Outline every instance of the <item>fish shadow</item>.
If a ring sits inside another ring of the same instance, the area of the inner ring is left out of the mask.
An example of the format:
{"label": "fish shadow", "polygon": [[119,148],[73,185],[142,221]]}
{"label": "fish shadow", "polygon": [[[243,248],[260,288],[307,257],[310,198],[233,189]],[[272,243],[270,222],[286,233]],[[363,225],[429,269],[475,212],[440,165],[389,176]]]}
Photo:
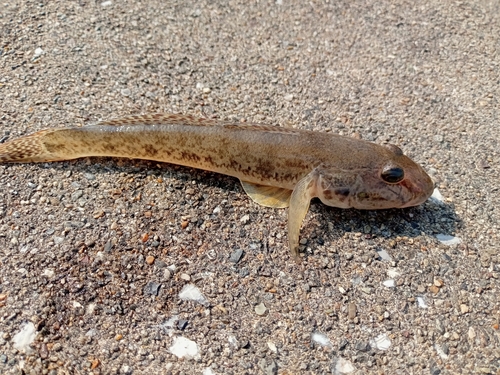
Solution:
{"label": "fish shadow", "polygon": [[[371,210],[341,209],[326,206],[316,198],[311,201],[310,211],[302,227],[300,237],[308,240],[307,245],[313,253],[327,242],[333,244],[346,233],[354,232],[359,234],[368,241],[377,238],[392,239],[400,237],[414,238],[423,235],[435,237],[436,234],[453,234],[461,227],[462,221],[456,214],[454,206],[432,198],[419,206],[401,209]],[[194,180],[202,187],[219,188],[230,192],[244,193],[238,179],[212,172],[171,164],[146,160],[100,157],[94,157],[54,163],[46,163],[40,164],[40,168],[84,174],[88,173],[113,176],[123,173],[131,176],[144,177],[151,174],[167,179],[166,184],[170,184],[169,179],[175,180],[176,188],[183,189],[188,187],[188,183]],[[250,203],[251,198],[246,197]]]}
{"label": "fish shadow", "polygon": [[[319,200],[314,199],[311,205],[311,211],[319,216],[318,220],[321,233],[325,233],[325,238],[316,235],[318,244],[322,244],[325,240],[333,243],[346,233],[353,232],[361,233],[361,237],[367,240],[378,238],[393,239],[400,237],[415,238],[423,235],[434,237],[438,234],[452,234],[462,227],[462,221],[456,213],[454,205],[447,204],[430,197],[425,203],[419,206],[400,209],[372,210],[340,209],[325,206]],[[302,235],[307,236],[307,229]]]}

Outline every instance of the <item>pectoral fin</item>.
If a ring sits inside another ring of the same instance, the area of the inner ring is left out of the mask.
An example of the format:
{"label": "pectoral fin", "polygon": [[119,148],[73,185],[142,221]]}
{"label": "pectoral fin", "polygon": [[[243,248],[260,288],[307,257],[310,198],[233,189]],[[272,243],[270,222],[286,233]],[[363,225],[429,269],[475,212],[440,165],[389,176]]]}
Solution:
{"label": "pectoral fin", "polygon": [[300,261],[299,254],[299,237],[301,225],[308,211],[310,205],[310,201],[313,197],[317,196],[316,192],[316,188],[319,176],[319,172],[315,169],[310,173],[298,182],[293,191],[290,200],[290,205],[288,215],[288,235],[289,245],[292,255],[296,261]]}
{"label": "pectoral fin", "polygon": [[289,206],[289,202],[292,191],[287,189],[276,187],[261,185],[248,182],[240,180],[244,190],[250,197],[253,201],[263,206],[277,208],[285,208]]}

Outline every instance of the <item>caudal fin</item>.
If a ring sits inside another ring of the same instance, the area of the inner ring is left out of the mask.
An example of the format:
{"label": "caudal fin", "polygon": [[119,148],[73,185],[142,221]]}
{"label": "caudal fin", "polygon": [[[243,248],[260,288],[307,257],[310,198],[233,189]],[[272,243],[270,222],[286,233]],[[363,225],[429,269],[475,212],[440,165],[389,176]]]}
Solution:
{"label": "caudal fin", "polygon": [[49,132],[53,132],[53,130],[45,130],[1,144],[0,145],[0,163],[18,163],[39,162],[59,160],[49,152],[47,150],[43,143],[43,137]]}

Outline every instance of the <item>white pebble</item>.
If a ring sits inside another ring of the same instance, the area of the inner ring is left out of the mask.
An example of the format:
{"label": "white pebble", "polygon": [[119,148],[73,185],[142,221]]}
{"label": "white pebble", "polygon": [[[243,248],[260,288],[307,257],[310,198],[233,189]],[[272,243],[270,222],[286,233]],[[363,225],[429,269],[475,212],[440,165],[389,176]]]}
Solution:
{"label": "white pebble", "polygon": [[288,94],[284,96],[284,100],[287,101],[292,101],[294,97],[293,94]]}
{"label": "white pebble", "polygon": [[339,375],[347,374],[351,373],[355,371],[355,368],[350,361],[340,357],[337,361],[334,370],[334,374]]}
{"label": "white pebble", "polygon": [[394,288],[396,285],[395,280],[393,279],[389,279],[382,282],[382,283],[385,287],[390,288]]}
{"label": "white pebble", "polygon": [[392,261],[392,258],[388,252],[384,249],[381,249],[377,250],[377,253],[383,261]]}
{"label": "white pebble", "polygon": [[55,244],[59,244],[63,242],[64,241],[64,237],[61,237],[55,236],[54,235],[53,240]]}
{"label": "white pebble", "polygon": [[91,303],[87,306],[86,313],[88,315],[92,315],[94,313],[96,305],[95,303]]}
{"label": "white pebble", "polygon": [[400,276],[400,272],[395,268],[390,268],[389,270],[388,268],[387,275],[391,278],[396,278],[396,277]]}
{"label": "white pebble", "polygon": [[427,306],[425,299],[422,297],[417,297],[417,303],[419,307],[424,309],[428,308],[428,304]]}
{"label": "white pebble", "polygon": [[332,344],[328,337],[324,334],[320,332],[314,332],[311,336],[311,340],[316,343],[322,346],[327,347],[332,347]]}
{"label": "white pebble", "polygon": [[50,278],[54,277],[55,273],[53,269],[45,269],[42,274],[44,276],[48,278]]}
{"label": "white pebble", "polygon": [[239,345],[238,341],[234,335],[232,335],[228,337],[228,341],[231,347],[236,349],[240,346]]}
{"label": "white pebble", "polygon": [[182,300],[187,301],[194,301],[206,306],[209,304],[206,298],[196,286],[192,284],[186,284],[183,288],[179,294],[179,298]]}
{"label": "white pebble", "polygon": [[215,375],[215,374],[211,368],[209,367],[207,368],[205,368],[202,373],[202,375]]}
{"label": "white pebble", "polygon": [[391,345],[391,341],[387,335],[386,334],[382,334],[369,341],[370,345],[374,348],[384,351],[389,349]]}
{"label": "white pebble", "polygon": [[435,344],[435,349],[437,353],[443,360],[447,360],[449,356],[447,355],[439,344]]}
{"label": "white pebble", "polygon": [[36,330],[34,325],[31,321],[22,325],[19,332],[13,337],[13,347],[18,350],[23,350],[26,352],[31,352],[30,345],[34,340],[36,335]]}
{"label": "white pebble", "polygon": [[276,345],[272,342],[269,342],[267,343],[268,347],[272,352],[277,353],[277,349]]}
{"label": "white pebble", "polygon": [[173,342],[169,350],[172,354],[180,358],[193,359],[191,358],[197,359],[201,357],[199,351],[198,346],[195,342],[184,337],[181,336],[174,338]]}
{"label": "white pebble", "polygon": [[108,1],[110,0],[106,1],[105,1],[101,3],[102,8],[103,7],[106,7],[112,5],[112,1]]}
{"label": "white pebble", "polygon": [[432,201],[439,204],[443,204],[444,203],[443,201],[444,199],[440,192],[436,187],[433,192],[433,193],[430,198],[431,200]]}
{"label": "white pebble", "polygon": [[257,315],[261,316],[265,314],[267,310],[266,305],[265,307],[264,303],[259,303],[261,304],[256,305],[254,310]]}
{"label": "white pebble", "polygon": [[35,59],[39,57],[43,54],[44,54],[44,50],[41,48],[36,48],[34,52],[33,59]]}

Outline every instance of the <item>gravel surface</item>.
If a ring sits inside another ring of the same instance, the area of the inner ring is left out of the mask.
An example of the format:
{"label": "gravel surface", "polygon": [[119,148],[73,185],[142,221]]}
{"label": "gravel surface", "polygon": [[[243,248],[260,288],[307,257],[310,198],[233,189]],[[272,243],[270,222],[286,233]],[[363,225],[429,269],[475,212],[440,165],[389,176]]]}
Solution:
{"label": "gravel surface", "polygon": [[298,1],[158,1],[27,1],[4,1],[0,6],[0,137],[2,141],[48,127],[84,124],[129,114],[167,112],[335,132],[398,145],[430,172],[443,198],[412,209],[369,212],[328,208],[314,201],[301,232],[305,260],[300,267],[292,261],[286,245],[286,211],[258,207],[243,192],[238,180],[206,172],[145,161],[93,158],[69,162],[0,166],[0,373],[9,374],[500,374],[499,158],[500,10],[499,1],[402,1],[348,0]]}

